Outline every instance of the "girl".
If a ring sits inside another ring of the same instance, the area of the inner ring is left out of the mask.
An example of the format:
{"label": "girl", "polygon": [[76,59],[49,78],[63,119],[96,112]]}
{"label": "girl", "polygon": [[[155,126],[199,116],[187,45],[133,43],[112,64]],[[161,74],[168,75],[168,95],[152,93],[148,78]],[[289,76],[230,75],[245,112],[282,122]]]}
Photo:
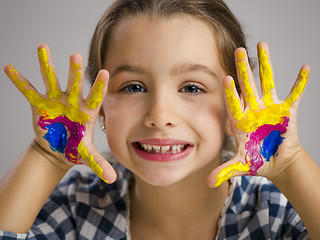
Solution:
{"label": "girl", "polygon": [[[81,56],[73,53],[70,58],[69,79],[65,93],[61,91],[52,62],[48,45],[43,44],[38,47],[39,63],[47,94],[42,96],[12,65],[5,66],[5,72],[30,103],[33,115],[35,139],[15,165],[1,182],[0,207],[1,238],[100,239],[240,239],[316,238],[320,236],[318,228],[320,194],[314,190],[320,182],[319,168],[299,143],[296,126],[297,108],[310,73],[310,67],[306,65],[302,67],[292,90],[285,101],[280,101],[275,92],[268,46],[263,42],[258,43],[258,52],[262,93],[260,98],[254,83],[245,49],[245,41],[239,24],[224,2],[215,0],[190,1],[184,0],[118,0],[102,17],[92,38],[87,74],[93,86],[86,100],[82,95],[84,68]],[[107,137],[112,154],[106,160],[97,152],[92,141],[93,128],[97,117]],[[74,172],[58,185],[61,179],[74,164],[86,164],[97,174],[82,174]],[[236,141],[236,151],[232,154],[232,136]]]}

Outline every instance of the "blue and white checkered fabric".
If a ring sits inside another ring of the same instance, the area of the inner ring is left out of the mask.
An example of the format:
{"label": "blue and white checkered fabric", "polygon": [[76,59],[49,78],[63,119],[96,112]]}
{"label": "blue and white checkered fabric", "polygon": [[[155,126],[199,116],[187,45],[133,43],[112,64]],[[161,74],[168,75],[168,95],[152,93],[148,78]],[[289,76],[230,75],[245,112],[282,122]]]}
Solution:
{"label": "blue and white checkered fabric", "polygon": [[[68,178],[60,183],[43,207],[30,231],[26,234],[17,234],[9,232],[0,232],[0,239],[4,240],[19,239],[99,239],[129,239],[129,210],[128,206],[129,200],[129,187],[132,177],[131,173],[120,166],[121,170],[117,181],[113,184],[109,185],[100,180],[95,174],[81,174],[77,171],[72,171]],[[258,177],[237,177],[232,180],[229,197],[221,214],[217,239],[309,239],[306,230],[297,214],[288,201],[271,182],[264,178]]]}
{"label": "blue and white checkered fabric", "polygon": [[221,218],[219,224],[219,231],[217,239],[270,239],[309,239],[307,232],[299,216],[285,197],[270,181],[262,177],[245,177],[233,177],[229,196],[224,209],[221,214]]}

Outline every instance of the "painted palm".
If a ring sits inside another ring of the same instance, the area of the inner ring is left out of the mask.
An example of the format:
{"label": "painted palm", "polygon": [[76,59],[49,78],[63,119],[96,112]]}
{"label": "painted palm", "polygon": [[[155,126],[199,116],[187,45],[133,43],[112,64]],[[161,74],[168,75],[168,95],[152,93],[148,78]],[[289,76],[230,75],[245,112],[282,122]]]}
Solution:
{"label": "painted palm", "polygon": [[226,97],[229,109],[237,128],[246,133],[247,139],[243,147],[245,148],[244,161],[239,161],[229,164],[218,172],[216,176],[216,187],[229,179],[235,175],[257,175],[258,170],[263,166],[265,162],[269,162],[270,158],[277,156],[279,147],[284,140],[283,134],[285,134],[290,121],[290,108],[303,92],[309,77],[309,70],[301,70],[299,74],[299,79],[293,88],[291,92],[284,102],[274,101],[276,97],[274,80],[273,79],[272,68],[265,49],[261,45],[258,47],[259,57],[259,66],[262,90],[263,98],[259,98],[257,91],[254,85],[251,71],[248,70],[248,65],[245,50],[238,51],[236,55],[236,59],[238,71],[238,77],[242,91],[242,95],[245,107],[240,100],[235,87],[234,81],[227,83],[225,89]]}
{"label": "painted palm", "polygon": [[81,74],[79,65],[70,61],[70,72],[73,76],[73,81],[67,89],[69,89],[67,93],[63,93],[60,89],[54,72],[48,61],[47,53],[45,48],[40,48],[38,53],[42,74],[44,78],[47,91],[47,95],[42,95],[37,92],[32,85],[17,72],[12,65],[9,71],[9,77],[28,100],[31,105],[36,108],[36,111],[39,115],[38,125],[46,132],[44,137],[53,151],[63,153],[67,160],[75,164],[82,163],[79,161],[82,157],[98,176],[102,178],[103,172],[101,168],[95,161],[82,140],[86,133],[86,125],[90,120],[90,110],[96,110],[100,105],[103,98],[102,90],[104,86],[104,79],[97,79],[86,101],[78,96],[83,89],[79,89]]}

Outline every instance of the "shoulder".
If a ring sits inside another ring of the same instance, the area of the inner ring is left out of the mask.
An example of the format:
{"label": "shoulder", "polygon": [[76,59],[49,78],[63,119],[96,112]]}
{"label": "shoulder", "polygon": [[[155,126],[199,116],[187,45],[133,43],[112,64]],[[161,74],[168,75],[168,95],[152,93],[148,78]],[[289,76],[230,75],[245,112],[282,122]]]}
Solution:
{"label": "shoulder", "polygon": [[262,177],[242,176],[244,177],[237,177],[232,179],[228,201],[225,208],[225,212],[221,219],[221,232],[224,232],[226,239],[229,233],[230,234],[239,238],[246,236],[250,239],[258,239],[262,238],[267,239],[276,239],[286,237],[291,237],[305,235],[306,233],[305,229],[300,218],[284,195],[282,194],[272,182]]}

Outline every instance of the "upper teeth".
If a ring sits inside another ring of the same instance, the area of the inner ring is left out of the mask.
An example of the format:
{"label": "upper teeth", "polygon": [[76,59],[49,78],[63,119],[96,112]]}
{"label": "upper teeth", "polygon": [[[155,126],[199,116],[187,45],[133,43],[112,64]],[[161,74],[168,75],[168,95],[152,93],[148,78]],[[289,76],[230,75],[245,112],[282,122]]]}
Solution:
{"label": "upper teeth", "polygon": [[144,144],[140,144],[144,151],[151,152],[160,153],[177,153],[183,151],[186,145],[168,145],[162,146],[156,145]]}

